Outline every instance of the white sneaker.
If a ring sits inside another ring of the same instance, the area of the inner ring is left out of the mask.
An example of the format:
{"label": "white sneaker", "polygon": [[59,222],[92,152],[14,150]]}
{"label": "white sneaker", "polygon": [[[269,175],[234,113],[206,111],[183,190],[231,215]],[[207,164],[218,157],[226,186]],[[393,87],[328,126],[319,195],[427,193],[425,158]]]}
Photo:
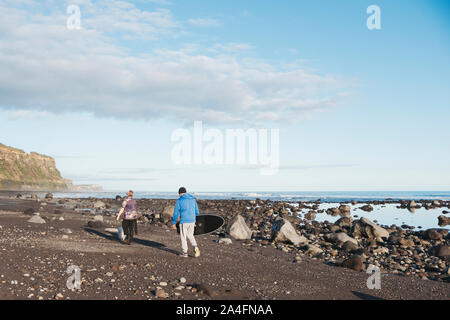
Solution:
{"label": "white sneaker", "polygon": [[200,251],[198,247],[195,247],[195,256],[196,258],[200,256]]}

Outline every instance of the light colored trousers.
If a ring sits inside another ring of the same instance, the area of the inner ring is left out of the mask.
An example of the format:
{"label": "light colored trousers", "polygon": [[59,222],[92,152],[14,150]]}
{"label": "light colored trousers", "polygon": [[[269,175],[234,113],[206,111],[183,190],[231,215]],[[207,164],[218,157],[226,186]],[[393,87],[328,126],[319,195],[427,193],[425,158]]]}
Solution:
{"label": "light colored trousers", "polygon": [[194,236],[195,223],[183,223],[185,224],[180,224],[180,232],[181,242],[183,253],[187,253],[188,251],[188,247],[187,240],[189,240],[190,244],[194,247],[198,247],[195,239]]}

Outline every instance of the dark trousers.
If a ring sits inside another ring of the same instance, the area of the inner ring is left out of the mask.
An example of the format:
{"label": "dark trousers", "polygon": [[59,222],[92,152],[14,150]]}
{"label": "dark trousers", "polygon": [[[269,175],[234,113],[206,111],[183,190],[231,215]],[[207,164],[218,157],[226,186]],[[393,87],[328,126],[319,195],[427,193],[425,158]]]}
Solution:
{"label": "dark trousers", "polygon": [[127,240],[130,241],[133,239],[133,236],[138,234],[137,227],[137,221],[136,219],[130,220],[126,220],[124,219],[122,223],[122,228],[123,226],[124,233],[127,237]]}

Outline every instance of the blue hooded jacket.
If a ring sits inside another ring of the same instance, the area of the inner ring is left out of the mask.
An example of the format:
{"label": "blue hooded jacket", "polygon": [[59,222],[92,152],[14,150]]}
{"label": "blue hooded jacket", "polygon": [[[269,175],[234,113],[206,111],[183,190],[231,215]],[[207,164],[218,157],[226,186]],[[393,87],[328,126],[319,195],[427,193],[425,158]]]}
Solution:
{"label": "blue hooded jacket", "polygon": [[178,199],[175,205],[172,224],[176,224],[179,214],[180,216],[180,224],[187,223],[196,223],[196,217],[199,213],[197,203],[195,199],[192,195],[185,193]]}

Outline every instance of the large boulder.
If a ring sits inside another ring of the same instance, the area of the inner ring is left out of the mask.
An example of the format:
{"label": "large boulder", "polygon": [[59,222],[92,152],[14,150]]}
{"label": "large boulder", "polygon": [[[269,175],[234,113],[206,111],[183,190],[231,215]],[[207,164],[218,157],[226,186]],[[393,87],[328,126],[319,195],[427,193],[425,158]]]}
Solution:
{"label": "large boulder", "polygon": [[358,244],[357,240],[349,236],[345,233],[343,232],[339,232],[341,233],[335,233],[327,234],[325,237],[326,240],[333,243],[338,243],[338,244],[347,242],[348,241],[349,241],[357,246],[358,246]]}
{"label": "large boulder", "polygon": [[233,238],[237,240],[244,240],[251,239],[252,233],[250,229],[247,225],[244,219],[241,215],[237,215],[229,222],[227,233]]}
{"label": "large boulder", "polygon": [[296,231],[292,225],[287,219],[279,218],[273,222],[272,227],[272,241],[277,242],[289,242],[295,245],[298,245],[307,242],[307,239],[303,236],[298,235]]}
{"label": "large boulder", "polygon": [[374,239],[378,241],[384,241],[381,239],[387,239],[389,236],[389,232],[385,229],[379,226],[368,219],[363,217],[353,224],[352,234],[354,237]]}

